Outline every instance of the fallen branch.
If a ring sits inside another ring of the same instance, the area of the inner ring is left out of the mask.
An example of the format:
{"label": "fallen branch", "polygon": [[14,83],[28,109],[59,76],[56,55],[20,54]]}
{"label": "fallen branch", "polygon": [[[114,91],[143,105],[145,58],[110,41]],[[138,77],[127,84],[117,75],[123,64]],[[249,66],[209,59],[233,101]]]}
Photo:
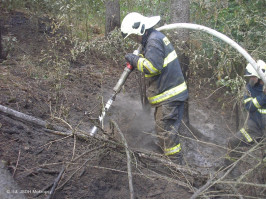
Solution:
{"label": "fallen branch", "polygon": [[13,173],[13,177],[14,177],[18,166],[18,163],[20,159],[21,150],[19,150],[18,157],[15,168]]}
{"label": "fallen branch", "polygon": [[118,131],[119,135],[120,134],[122,141],[124,144],[126,152],[127,157],[127,161],[128,175],[129,184],[130,196],[131,199],[134,199],[134,191],[132,177],[131,160],[131,159],[127,142],[124,136],[124,135],[115,121],[112,120],[112,122]]}
{"label": "fallen branch", "polygon": [[43,193],[41,192],[38,192],[35,196],[34,194],[33,198],[36,198],[41,195],[45,193],[47,190],[53,186],[53,183],[50,184],[41,189],[41,191],[43,191]]}
{"label": "fallen branch", "polygon": [[[76,173],[84,166],[88,163],[87,162],[91,160],[93,156],[89,158],[76,170],[75,171],[75,172],[71,174],[65,182],[56,189],[61,189]],[[91,149],[85,152],[79,156],[74,159],[72,159],[72,162],[75,162],[76,161],[83,156],[88,153],[90,153],[96,150],[100,149],[105,145],[100,145],[102,146],[99,146],[93,149]],[[68,167],[70,163],[69,164],[64,168],[68,168]]]}
{"label": "fallen branch", "polygon": [[40,168],[33,170],[27,174],[23,176],[25,177],[29,176],[33,174],[42,172],[43,173],[52,175],[57,174],[60,172],[57,170],[51,170]]}
{"label": "fallen branch", "polygon": [[63,181],[65,182],[61,184],[63,185],[59,185],[61,186],[56,189],[62,189],[60,188],[64,187],[65,184],[79,171],[82,167],[86,165],[88,161],[90,161],[92,157],[89,158],[77,169],[68,177],[66,181]]}
{"label": "fallen branch", "polygon": [[[153,174],[150,175],[145,175],[142,173],[140,173],[132,172],[132,174],[140,176],[143,176],[156,179],[168,181],[168,182],[177,184],[178,185],[182,186],[186,188],[191,189],[191,186],[188,184],[173,178],[163,175],[157,173],[155,172],[154,171],[149,169]],[[89,167],[97,169],[107,170],[116,172],[126,174],[124,173],[128,173],[128,172],[111,168],[104,167],[100,166],[86,165]],[[193,187],[193,190],[195,190],[197,189]],[[157,174],[155,174],[153,173],[155,173]]]}
{"label": "fallen branch", "polygon": [[[224,173],[223,172],[223,171],[218,172],[217,176],[212,176],[207,182],[207,183],[197,190],[190,198],[193,199],[197,198],[200,195],[206,190],[217,183],[222,181],[233,169],[238,163],[239,162],[244,158],[251,152],[255,150],[260,144],[261,143],[257,143],[257,144],[242,155],[238,160],[234,162],[228,170]],[[218,176],[219,177],[221,177],[216,180],[214,179]],[[232,184],[234,183],[229,183]]]}
{"label": "fallen branch", "polygon": [[[74,134],[80,139],[84,139],[86,140],[91,139],[91,136],[85,132],[80,130],[76,130],[76,133],[72,130],[68,130],[65,128],[56,125],[52,125],[49,123],[40,119],[27,115],[6,107],[0,105],[0,112],[13,116],[17,118],[37,125],[43,127],[45,131],[55,134],[63,136],[74,136]],[[130,154],[128,150],[128,146],[125,139],[123,134],[116,123],[112,123],[115,125],[123,141],[124,146],[120,143],[114,140],[109,136],[105,134],[98,134],[92,138],[108,143],[112,147],[114,144],[113,148],[118,149],[118,147],[124,147],[126,151],[127,157],[128,174],[130,194],[131,198],[134,198],[134,193],[132,177],[131,165],[131,161]],[[192,176],[196,175],[200,175],[200,172],[195,171],[188,168],[177,165],[169,160],[165,159],[160,155],[156,155],[145,153],[147,152],[143,152],[139,151],[132,151],[132,153],[136,153],[139,157],[146,158],[161,163],[170,167],[176,170],[180,170],[181,172],[185,172]],[[182,186],[192,188],[188,184],[175,180],[176,183]],[[61,188],[62,186],[58,187]]]}
{"label": "fallen branch", "polygon": [[90,149],[84,152],[80,155],[76,157],[76,158],[71,161],[74,162],[76,161],[86,154],[90,153],[99,149],[101,149],[106,145],[104,144],[99,146],[98,146],[92,149]]}
{"label": "fallen branch", "polygon": [[[66,128],[60,126],[54,125],[45,121],[29,115],[19,112],[7,107],[0,105],[0,112],[2,112],[8,115],[10,115],[24,121],[37,125],[43,127],[45,131],[58,135],[65,136],[73,136],[74,131],[66,129]],[[79,138],[87,140],[89,137],[90,139],[89,133],[88,135],[80,132],[74,134]]]}
{"label": "fallen branch", "polygon": [[15,117],[21,119],[35,124],[43,127],[48,127],[49,124],[48,123],[44,121],[39,119],[32,116],[27,115],[23,113],[16,111],[7,107],[0,105],[0,111],[4,113]]}
{"label": "fallen branch", "polygon": [[241,199],[243,199],[243,197],[239,192],[235,186],[236,185],[229,184],[229,185],[237,196]]}
{"label": "fallen branch", "polygon": [[266,157],[263,159],[255,166],[253,168],[246,171],[238,178],[236,182],[240,183],[244,178],[257,168],[262,164],[266,162]]}
{"label": "fallen branch", "polygon": [[57,131],[66,131],[66,129],[62,127],[54,125],[52,125],[49,123],[45,121],[29,115],[22,113],[7,107],[0,105],[0,112],[2,112],[6,114],[10,115],[17,118],[34,124],[48,129],[53,129]]}
{"label": "fallen branch", "polygon": [[162,155],[153,153],[148,154],[147,152],[142,152],[138,150],[136,153],[139,157],[152,160],[163,164],[173,168],[182,172],[188,173],[189,174],[193,176],[200,176],[200,172],[199,172],[194,169],[192,169],[188,167],[186,167],[176,164],[170,160],[165,159]]}
{"label": "fallen branch", "polygon": [[52,188],[48,197],[49,199],[53,198],[55,190],[58,184],[61,179],[62,176],[65,171],[65,167],[63,167],[58,176],[55,180],[53,184]]}
{"label": "fallen branch", "polygon": [[229,184],[236,185],[240,184],[241,185],[245,185],[257,187],[266,188],[266,184],[259,184],[248,182],[244,182],[230,181],[220,181],[219,183]]}

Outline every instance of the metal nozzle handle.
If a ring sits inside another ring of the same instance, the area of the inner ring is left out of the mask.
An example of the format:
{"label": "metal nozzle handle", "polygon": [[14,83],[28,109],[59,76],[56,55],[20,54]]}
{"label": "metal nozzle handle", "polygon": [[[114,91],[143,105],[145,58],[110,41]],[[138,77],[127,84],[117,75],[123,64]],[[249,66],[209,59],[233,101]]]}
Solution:
{"label": "metal nozzle handle", "polygon": [[115,93],[119,93],[127,78],[131,72],[132,70],[127,67],[125,67],[124,70],[117,83],[113,89],[113,90]]}

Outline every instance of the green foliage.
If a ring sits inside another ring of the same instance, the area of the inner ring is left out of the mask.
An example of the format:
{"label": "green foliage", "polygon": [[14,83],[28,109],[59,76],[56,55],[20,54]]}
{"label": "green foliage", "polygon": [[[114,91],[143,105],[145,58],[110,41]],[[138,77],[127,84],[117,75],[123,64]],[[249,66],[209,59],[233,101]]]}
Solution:
{"label": "green foliage", "polygon": [[7,53],[12,51],[12,49],[13,51],[17,42],[17,38],[13,36],[9,35],[7,36],[2,36],[2,42],[3,48],[3,52],[7,52]]}
{"label": "green foliage", "polygon": [[72,38],[72,43],[73,47],[70,49],[71,57],[72,61],[77,61],[78,56],[86,51],[86,49],[88,46],[88,42],[87,42],[83,40],[81,40],[77,38],[73,39]]}
{"label": "green foliage", "polygon": [[21,8],[25,8],[25,1],[17,0],[0,0],[0,7],[4,8],[8,10],[12,10]]}
{"label": "green foliage", "polygon": [[[265,60],[266,56],[265,51],[265,37],[266,33],[265,24],[266,26],[264,9],[266,5],[265,0],[243,0],[236,1],[230,0],[226,1],[202,0],[191,0],[191,21],[194,23],[206,26],[216,30],[228,36],[249,52],[254,59],[261,59]],[[239,76],[243,76],[245,67],[247,62],[236,50],[216,38],[214,38],[201,34],[192,34],[192,47],[196,51],[192,53],[200,56],[204,58],[210,58],[205,64],[209,66],[213,66],[212,69],[219,83],[229,87],[231,92],[236,92],[236,87],[241,86],[237,83],[245,83],[239,80]],[[202,48],[194,48],[194,43],[196,40],[198,45]],[[193,61],[197,66],[198,61]]]}
{"label": "green foliage", "polygon": [[[120,62],[124,61],[123,57],[127,52],[131,52],[136,46],[130,41],[124,41],[120,35],[119,30],[116,30],[106,38],[103,37],[105,22],[105,0],[99,0],[95,1],[89,0],[29,0],[25,1],[15,0],[1,0],[1,7],[12,9],[25,9],[29,10],[39,17],[45,14],[55,19],[54,23],[57,27],[55,28],[67,27],[70,35],[66,36],[72,45],[71,53],[72,61],[78,59],[78,55],[90,51],[95,55],[112,59],[116,62]],[[266,56],[265,51],[265,41],[266,29],[265,10],[266,4],[265,0],[190,0],[191,10],[191,23],[201,24],[216,30],[226,35],[238,43],[251,54],[254,59],[260,59],[265,60]],[[208,72],[208,78],[216,81],[221,82],[225,85],[232,84],[238,85],[233,80],[243,75],[247,61],[236,51],[222,41],[205,33],[199,32],[191,32],[190,39],[189,48],[184,48],[182,41],[173,41],[179,52],[187,55],[190,59],[190,71],[195,75],[199,74],[203,70],[211,72],[211,76]],[[120,0],[121,20],[130,12],[138,12],[147,16],[160,15],[162,19],[160,25],[170,22],[171,1],[167,0],[140,0],[136,1],[124,0]],[[176,33],[170,31],[168,34],[170,38]],[[235,92],[231,87],[230,91]]]}
{"label": "green foliage", "polygon": [[131,52],[134,50],[132,49],[139,47],[133,41],[129,40],[124,40],[121,36],[120,30],[119,29],[115,29],[106,37],[107,38],[103,37],[101,39],[97,39],[89,43],[87,50],[92,53],[96,56],[100,57],[103,56],[106,58],[113,60],[116,64],[120,64],[125,62],[125,61],[124,57],[126,53]]}
{"label": "green foliage", "polygon": [[[240,91],[242,87],[244,83],[245,85],[245,80],[242,78],[244,77],[238,76],[234,79],[230,79],[230,77],[228,76],[224,77],[226,78],[221,79],[218,81],[217,82],[218,85],[226,86],[226,87],[230,88],[230,92],[235,93],[233,94],[238,94],[236,93],[240,92]],[[229,93],[229,91],[226,92]]]}
{"label": "green foliage", "polygon": [[104,15],[105,11],[104,0],[96,0],[98,1],[86,0],[29,0],[25,1],[17,0],[0,0],[0,7],[11,10],[19,9],[23,9],[28,10],[34,14],[36,18],[40,18],[43,16],[49,16],[49,18],[53,18],[60,22],[61,25],[68,27],[71,32],[72,36],[77,36],[83,39],[89,40],[91,35],[96,29],[99,34],[103,32],[104,22]]}
{"label": "green foliage", "polygon": [[[104,16],[103,4],[104,4],[103,0],[96,1],[78,0],[66,1],[68,0],[61,0],[59,1],[55,1],[56,3],[60,5],[60,7],[58,7],[57,14],[57,18],[65,22],[65,25],[69,27],[73,36],[78,36],[79,38],[89,40],[89,36],[96,30],[94,29],[102,29],[103,26],[104,28],[104,18],[101,16]],[[100,23],[100,27],[96,27],[99,25]]]}
{"label": "green foliage", "polygon": [[121,14],[121,21],[128,13],[133,12],[138,12],[146,16],[150,16],[159,15],[162,17],[162,21],[165,22],[169,21],[170,17],[170,7],[171,5],[169,0],[142,0],[136,1],[124,0],[120,0]]}
{"label": "green foliage", "polygon": [[216,2],[218,1],[197,1],[193,1],[191,8],[192,10],[192,15],[191,17],[193,22],[200,24],[210,27],[220,32],[225,34],[234,40],[250,52],[254,56],[263,59],[265,58],[265,51],[263,47],[265,43],[265,35],[266,31],[265,26],[266,26],[265,13],[264,9],[266,5],[266,2],[263,0],[256,0],[250,1],[246,0],[240,1],[228,1],[228,5],[223,5]]}

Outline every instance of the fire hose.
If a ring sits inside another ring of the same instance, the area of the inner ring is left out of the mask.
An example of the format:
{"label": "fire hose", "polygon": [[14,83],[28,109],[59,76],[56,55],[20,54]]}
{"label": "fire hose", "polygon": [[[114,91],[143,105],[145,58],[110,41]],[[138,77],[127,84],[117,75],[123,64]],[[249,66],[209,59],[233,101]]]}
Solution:
{"label": "fire hose", "polygon": [[[113,94],[107,102],[105,106],[102,111],[101,115],[99,117],[99,122],[102,123],[107,111],[109,110],[112,104],[115,99],[117,94],[120,92],[122,87],[125,83],[129,75],[133,70],[133,67],[128,63],[126,63],[126,66],[117,83],[113,89],[114,93]],[[97,132],[98,129],[97,126],[93,126],[89,133],[90,133],[91,136],[94,136]],[[141,47],[140,45],[139,48],[133,52],[136,55],[138,55],[140,51]]]}
{"label": "fire hose", "polygon": [[[180,28],[189,29],[202,31],[210,34],[222,40],[234,48],[241,54],[245,57],[248,62],[250,63],[260,76],[262,79],[264,83],[264,88],[266,85],[266,78],[264,74],[262,72],[254,59],[239,45],[234,41],[225,35],[217,31],[207,27],[200,25],[188,23],[174,23],[176,24],[165,25],[156,29],[159,31],[176,29]],[[120,91],[126,80],[131,72],[132,72],[133,68],[128,62],[127,64],[115,87],[113,89],[114,93],[108,101],[102,111],[102,113],[99,117],[99,122],[102,123],[105,116],[107,111],[108,111],[116,97],[116,96]],[[93,126],[93,127],[90,132],[90,135],[93,136],[97,133],[97,126]],[[141,47],[141,44],[138,49],[134,51],[134,54],[138,55],[140,51]]]}

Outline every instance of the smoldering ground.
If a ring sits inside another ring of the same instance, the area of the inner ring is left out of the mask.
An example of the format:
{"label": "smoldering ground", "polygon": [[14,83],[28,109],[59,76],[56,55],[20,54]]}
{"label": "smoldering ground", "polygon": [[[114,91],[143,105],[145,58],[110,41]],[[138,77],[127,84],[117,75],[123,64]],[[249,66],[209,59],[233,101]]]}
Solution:
{"label": "smoldering ground", "polygon": [[[125,136],[129,147],[157,153],[160,153],[159,147],[156,144],[157,139],[156,135],[155,126],[154,116],[153,115],[154,111],[153,107],[149,112],[145,112],[142,107],[138,94],[134,95],[126,93],[121,92],[116,98],[105,119],[105,129],[108,129],[109,124],[110,120],[116,121],[119,127]],[[182,152],[186,163],[197,168],[202,168],[200,171],[207,174],[218,166],[222,164],[222,158],[225,152],[221,149],[214,150],[213,141],[210,139],[206,140],[202,139],[193,138],[192,132],[183,125],[181,125],[181,132],[180,138],[182,146]],[[107,102],[111,95],[110,91],[104,93],[105,102]],[[192,117],[197,114],[196,109],[191,112]]]}
{"label": "smoldering ground", "polygon": [[[155,125],[153,114],[153,108],[148,112],[143,110],[138,94],[133,96],[126,93],[121,92],[116,98],[108,113],[105,119],[105,126],[107,126],[111,119],[116,121],[127,140],[128,144],[131,148],[146,150],[151,151],[156,151],[157,147],[155,144],[156,140]],[[106,96],[106,102],[111,95],[109,91],[103,96]]]}

